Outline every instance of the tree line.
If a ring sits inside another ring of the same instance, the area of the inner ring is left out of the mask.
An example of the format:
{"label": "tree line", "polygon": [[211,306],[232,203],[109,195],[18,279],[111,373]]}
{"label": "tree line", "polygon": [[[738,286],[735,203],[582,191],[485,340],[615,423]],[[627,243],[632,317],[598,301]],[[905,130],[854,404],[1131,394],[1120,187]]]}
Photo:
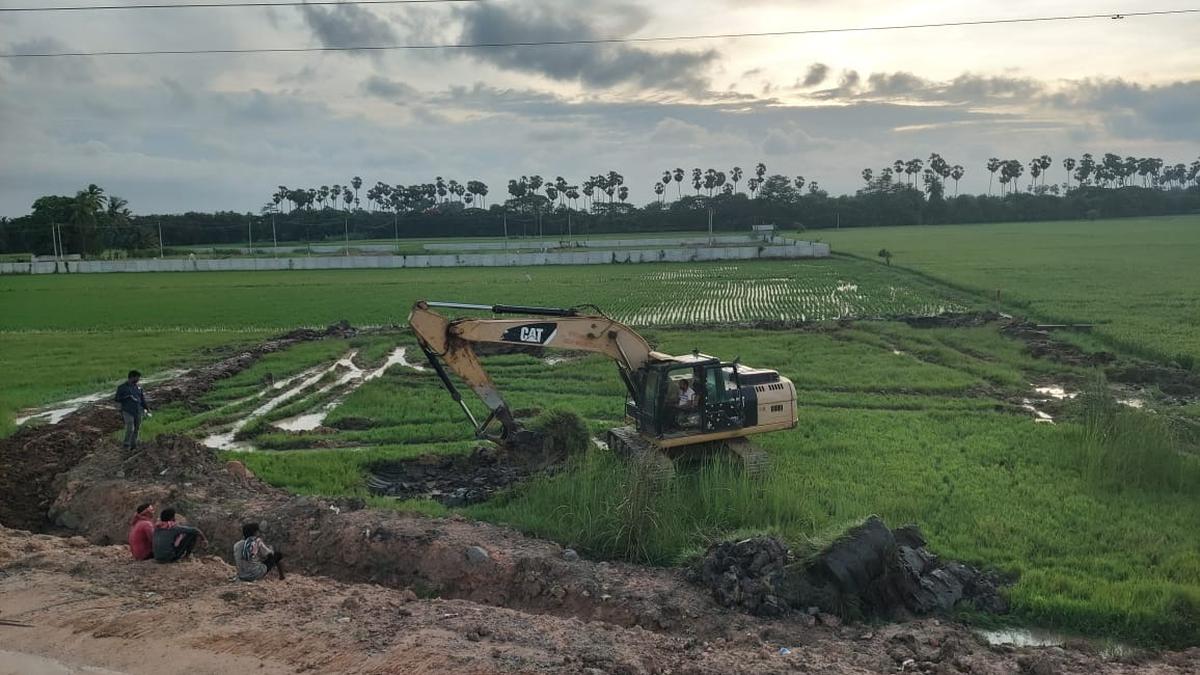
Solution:
{"label": "tree line", "polygon": [[44,196],[34,202],[30,215],[0,221],[0,253],[81,253],[92,256],[114,249],[156,256],[160,247],[204,244],[267,247],[274,242],[502,235],[559,237],[604,232],[707,230],[710,216],[714,230],[743,230],[755,223],[774,223],[785,229],[1094,218],[1200,212],[1200,158],[1188,164],[1105,153],[1098,160],[1091,153],[1061,160],[1062,183],[1049,180],[1054,160],[1045,154],[1025,162],[991,157],[983,167],[990,173],[986,195],[959,194],[958,187],[967,170],[934,152],[927,158],[898,159],[885,167],[862,169],[863,185],[852,194],[832,197],[813,179],[769,173],[764,162],[750,169],[667,168],[651,187],[656,198],[640,207],[629,203],[629,188],[623,175],[610,169],[577,181],[528,174],[506,180],[507,199],[488,205],[489,187],[482,181],[435,177],[432,181],[406,185],[378,182],[365,188],[361,177],[311,188],[276,187],[257,214],[232,212],[132,215],[126,201],[93,184],[73,196]]}

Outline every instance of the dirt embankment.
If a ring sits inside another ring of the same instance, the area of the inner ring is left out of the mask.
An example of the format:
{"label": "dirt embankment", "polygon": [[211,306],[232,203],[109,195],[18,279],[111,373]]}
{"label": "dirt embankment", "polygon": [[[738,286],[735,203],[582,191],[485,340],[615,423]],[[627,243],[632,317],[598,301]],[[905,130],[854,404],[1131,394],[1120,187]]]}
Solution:
{"label": "dirt embankment", "polygon": [[1112,661],[1079,649],[1023,649],[988,647],[958,626],[933,619],[886,626],[811,625],[803,621],[761,621],[706,638],[692,636],[686,625],[670,634],[482,605],[463,600],[419,599],[412,590],[341,582],[292,573],[285,582],[272,579],[252,584],[234,581],[232,567],[213,557],[171,565],[132,561],[123,546],[92,546],[82,539],[35,535],[0,527],[0,619],[21,625],[0,626],[0,673],[7,664],[48,663],[62,669],[48,672],[96,672],[82,667],[99,667],[119,672],[164,674],[217,672],[378,674],[387,673],[724,673],[806,672],[839,675],[875,673],[969,673],[992,675],[1016,673],[1181,675],[1196,672],[1200,650],[1168,654],[1149,662],[1138,657]]}
{"label": "dirt embankment", "polygon": [[[22,428],[9,437],[0,439],[0,496],[0,525],[40,531],[48,525],[45,514],[54,495],[50,484],[57,475],[76,465],[102,437],[121,428],[121,419],[112,402],[102,401],[84,406],[57,424]],[[217,380],[231,376],[247,368],[263,355],[285,349],[297,343],[330,337],[349,337],[355,330],[343,321],[322,331],[303,329],[294,331],[212,364],[189,371],[179,377],[149,389],[146,394],[153,406],[192,400],[210,389]]]}

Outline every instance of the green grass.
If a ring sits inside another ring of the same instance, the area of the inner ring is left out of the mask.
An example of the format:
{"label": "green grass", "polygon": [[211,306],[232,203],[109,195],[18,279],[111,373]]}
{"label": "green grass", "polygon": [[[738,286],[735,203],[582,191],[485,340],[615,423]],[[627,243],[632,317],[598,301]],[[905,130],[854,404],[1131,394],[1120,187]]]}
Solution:
{"label": "green grass", "polygon": [[[15,409],[114,386],[131,364],[146,372],[220,357],[210,346],[257,340],[267,333],[346,318],[357,324],[402,324],[414,298],[558,305],[593,302],[625,320],[654,326],[644,331],[665,352],[703,352],[781,371],[796,383],[802,410],[799,428],[758,438],[773,457],[774,474],[759,486],[720,463],[685,471],[663,490],[650,490],[628,466],[594,452],[567,472],[542,479],[464,512],[578,547],[592,555],[673,565],[717,538],[771,531],[804,548],[845,524],[875,512],[892,524],[917,522],[940,554],[1020,575],[1010,595],[1017,620],[1145,644],[1200,645],[1200,508],[1194,455],[1180,455],[1176,428],[1124,410],[1091,422],[1085,401],[1066,405],[1058,426],[1038,425],[1015,406],[1036,381],[1084,387],[1093,373],[1031,358],[993,327],[923,330],[885,321],[784,331],[680,329],[678,324],[881,315],[950,307],[990,306],[986,291],[1000,284],[1004,303],[1047,319],[1107,320],[1094,335],[1072,338],[1089,347],[1127,344],[1147,355],[1196,352],[1197,282],[1189,256],[1199,230],[1195,218],[830,232],[834,246],[869,256],[885,245],[897,255],[892,268],[862,260],[505,269],[380,270],[260,273],[0,277],[0,363],[10,375],[0,389],[0,434],[9,431]],[[266,451],[231,455],[274,484],[305,494],[366,498],[374,506],[445,513],[431,501],[399,502],[367,496],[362,469],[371,461],[467,451],[475,444],[468,424],[433,374],[398,366],[352,392],[305,393],[245,428],[250,441]],[[201,436],[234,421],[265,401],[265,376],[278,380],[357,350],[363,365],[380,362],[396,346],[414,346],[409,335],[388,334],[300,345],[270,356],[202,396],[203,412],[167,405],[147,424],[146,434],[181,431]],[[624,391],[611,363],[596,356],[549,365],[530,355],[488,357],[490,371],[513,407],[530,413],[561,407],[579,415],[593,435],[622,421]],[[270,422],[336,400],[325,424],[368,421],[366,428],[303,433],[279,432]],[[1200,405],[1170,411],[1195,427]],[[479,416],[485,411],[468,392],[466,401]]]}
{"label": "green grass", "polygon": [[1049,320],[1099,324],[1095,332],[1125,349],[1163,358],[1190,355],[1193,360],[1200,359],[1200,274],[1197,269],[1200,240],[1200,215],[1087,221],[849,229],[824,233],[834,250],[874,259],[878,250],[885,247],[895,255],[892,266],[910,269],[993,299],[999,290],[1002,304]]}
{"label": "green grass", "polygon": [[910,280],[872,264],[845,260],[811,260],[803,261],[761,261],[731,264],[662,264],[561,267],[379,270],[0,276],[0,332],[30,328],[72,330],[224,329],[235,328],[289,329],[299,325],[322,326],[344,318],[357,325],[404,324],[411,304],[418,299],[567,306],[594,303],[615,317],[638,324],[720,323],[749,320],[805,320],[927,312],[960,305],[955,295],[922,280]]}

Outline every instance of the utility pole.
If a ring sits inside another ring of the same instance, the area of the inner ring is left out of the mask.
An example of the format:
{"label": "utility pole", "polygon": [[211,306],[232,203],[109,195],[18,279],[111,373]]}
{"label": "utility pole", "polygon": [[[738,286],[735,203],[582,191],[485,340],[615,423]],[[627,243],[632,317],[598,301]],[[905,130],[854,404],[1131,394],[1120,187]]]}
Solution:
{"label": "utility pole", "polygon": [[164,256],[164,249],[162,231],[161,224],[161,220],[157,224],[158,236],[159,242],[160,254],[159,258],[162,259]]}
{"label": "utility pole", "polygon": [[507,219],[507,215],[505,212],[503,215],[503,225],[504,247],[507,252],[508,246],[508,238]]}
{"label": "utility pole", "polygon": [[248,255],[253,255],[252,230],[252,218],[248,215],[247,223],[248,231]]}
{"label": "utility pole", "polygon": [[396,253],[399,253],[399,249],[398,226],[398,213],[394,211],[394,238],[396,250]]}
{"label": "utility pole", "polygon": [[567,226],[568,234],[568,240],[571,240],[573,236],[572,233],[571,216],[571,212],[572,211],[568,210]]}
{"label": "utility pole", "polygon": [[53,255],[56,261],[60,258],[57,233],[56,229],[56,225],[52,222],[51,227],[52,243]]}
{"label": "utility pole", "polygon": [[708,225],[709,241],[710,245],[712,244],[713,236],[713,219],[714,209],[710,206],[708,209]]}
{"label": "utility pole", "polygon": [[344,252],[345,256],[349,256],[349,250],[348,227],[348,216],[344,218],[345,246]]}
{"label": "utility pole", "polygon": [[273,255],[277,257],[277,240],[275,218],[275,211],[272,211],[271,218],[272,233],[273,247]]}

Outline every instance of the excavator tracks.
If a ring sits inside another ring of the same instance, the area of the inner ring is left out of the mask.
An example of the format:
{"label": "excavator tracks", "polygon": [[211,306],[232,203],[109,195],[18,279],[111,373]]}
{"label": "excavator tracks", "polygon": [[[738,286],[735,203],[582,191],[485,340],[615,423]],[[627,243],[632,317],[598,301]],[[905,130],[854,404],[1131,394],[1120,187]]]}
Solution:
{"label": "excavator tracks", "polygon": [[[623,458],[643,464],[659,478],[668,478],[675,474],[675,461],[654,443],[641,435],[631,426],[609,429],[607,441],[609,448]],[[678,458],[688,457],[699,458],[706,456],[724,456],[739,462],[748,476],[757,480],[765,477],[771,465],[768,454],[743,437],[688,446],[675,452]]]}
{"label": "excavator tracks", "polygon": [[627,426],[610,429],[607,435],[607,442],[610,449],[620,457],[629,461],[636,462],[657,479],[664,480],[671,478],[675,472],[674,463],[671,458],[664,454],[658,446],[642,437],[633,426]]}

